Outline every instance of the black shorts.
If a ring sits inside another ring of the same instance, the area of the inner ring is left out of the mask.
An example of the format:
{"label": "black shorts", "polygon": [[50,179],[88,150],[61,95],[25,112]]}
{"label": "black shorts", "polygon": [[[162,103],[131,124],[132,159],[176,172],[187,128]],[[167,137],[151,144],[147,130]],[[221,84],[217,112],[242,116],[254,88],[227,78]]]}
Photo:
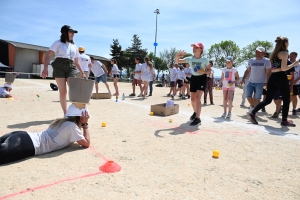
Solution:
{"label": "black shorts", "polygon": [[175,81],[171,81],[170,83],[170,87],[175,87]]}
{"label": "black shorts", "polygon": [[293,95],[300,95],[300,85],[293,85]]}
{"label": "black shorts", "polygon": [[267,95],[267,90],[265,89],[263,89],[263,95]]}
{"label": "black shorts", "polygon": [[180,88],[183,86],[183,81],[181,80],[177,80],[177,87]]}
{"label": "black shorts", "polygon": [[[184,83],[186,83],[186,84],[190,84],[191,78],[190,77],[186,77],[186,80],[184,80]],[[187,80],[187,81],[186,80]]]}
{"label": "black shorts", "polygon": [[274,98],[274,100],[277,100],[282,99],[282,96],[279,90],[278,90],[275,95]]}
{"label": "black shorts", "polygon": [[118,74],[113,74],[113,78],[119,78],[121,76]]}
{"label": "black shorts", "polygon": [[190,92],[197,92],[197,90],[205,91],[207,82],[207,76],[205,75],[196,76],[192,75],[191,79],[190,88]]}

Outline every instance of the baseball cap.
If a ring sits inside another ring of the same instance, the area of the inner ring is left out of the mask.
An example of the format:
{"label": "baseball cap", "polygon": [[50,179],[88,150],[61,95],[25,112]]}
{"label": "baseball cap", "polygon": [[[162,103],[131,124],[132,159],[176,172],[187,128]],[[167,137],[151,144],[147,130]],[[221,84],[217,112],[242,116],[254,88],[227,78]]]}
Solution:
{"label": "baseball cap", "polygon": [[87,105],[85,108],[78,108],[74,105],[76,104],[72,104],[68,107],[67,114],[66,112],[65,117],[74,116],[82,116],[82,112],[88,111]]}
{"label": "baseball cap", "polygon": [[265,52],[265,48],[261,47],[257,47],[256,50],[257,51],[261,52]]}
{"label": "baseball cap", "polygon": [[3,87],[7,87],[11,89],[12,89],[12,85],[7,83],[5,83]]}
{"label": "baseball cap", "polygon": [[233,61],[233,60],[232,56],[227,56],[226,59],[226,61]]}
{"label": "baseball cap", "polygon": [[204,49],[204,45],[200,42],[198,42],[190,45],[193,47],[201,47],[199,48]]}
{"label": "baseball cap", "polygon": [[61,33],[70,31],[76,33],[78,33],[78,31],[73,29],[72,27],[68,25],[65,25],[61,27]]}
{"label": "baseball cap", "polygon": [[85,51],[85,48],[81,46],[77,49],[80,51]]}

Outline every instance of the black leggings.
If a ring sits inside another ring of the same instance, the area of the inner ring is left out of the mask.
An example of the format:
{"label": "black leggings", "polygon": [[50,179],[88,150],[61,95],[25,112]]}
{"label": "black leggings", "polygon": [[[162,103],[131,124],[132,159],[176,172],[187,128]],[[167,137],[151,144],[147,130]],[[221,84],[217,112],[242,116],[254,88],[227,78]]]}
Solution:
{"label": "black leggings", "polygon": [[275,72],[277,73],[272,73],[267,84],[267,90],[266,99],[258,104],[253,110],[252,113],[255,114],[261,109],[265,106],[271,103],[277,91],[278,91],[278,89],[282,96],[283,105],[282,112],[282,121],[287,121],[288,111],[289,111],[290,97],[289,84],[286,73],[284,72]]}
{"label": "black leggings", "polygon": [[33,143],[30,137],[27,132],[21,131],[15,131],[4,135],[0,137],[0,164],[3,164],[15,161],[29,157],[33,156],[35,155],[35,151]]}

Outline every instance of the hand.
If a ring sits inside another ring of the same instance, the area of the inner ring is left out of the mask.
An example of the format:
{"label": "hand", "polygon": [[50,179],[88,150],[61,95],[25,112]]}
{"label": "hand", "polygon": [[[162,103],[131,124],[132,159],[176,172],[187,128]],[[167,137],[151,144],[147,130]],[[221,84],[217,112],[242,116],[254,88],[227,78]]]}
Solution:
{"label": "hand", "polygon": [[41,78],[46,78],[48,75],[48,70],[44,68],[41,75],[43,77]]}
{"label": "hand", "polygon": [[84,72],[83,71],[82,76],[85,80],[86,78],[87,80],[87,78]]}
{"label": "hand", "polygon": [[300,60],[296,61],[293,63],[293,66],[295,66],[299,65],[299,62]]}
{"label": "hand", "polygon": [[90,116],[89,115],[87,111],[83,111],[82,114],[82,116],[80,118],[80,123],[83,124],[87,123]]}
{"label": "hand", "polygon": [[176,57],[177,56],[178,57],[182,57],[187,53],[185,51],[181,50],[177,53]]}
{"label": "hand", "polygon": [[242,85],[246,84],[245,83],[245,80],[243,80],[239,83]]}

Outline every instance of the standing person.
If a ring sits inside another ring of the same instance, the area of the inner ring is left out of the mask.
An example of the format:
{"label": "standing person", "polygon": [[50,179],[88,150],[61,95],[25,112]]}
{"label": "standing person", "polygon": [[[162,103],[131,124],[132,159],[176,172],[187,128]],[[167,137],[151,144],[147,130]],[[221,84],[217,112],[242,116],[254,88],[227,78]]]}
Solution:
{"label": "standing person", "polygon": [[12,85],[7,83],[5,83],[3,87],[0,87],[0,98],[11,98],[12,96],[10,93],[10,92],[12,89]]}
{"label": "standing person", "polygon": [[61,33],[60,40],[55,41],[50,48],[45,57],[44,68],[42,74],[42,78],[46,78],[48,75],[48,69],[49,61],[51,57],[55,56],[55,60],[52,62],[53,72],[53,77],[55,78],[59,91],[60,104],[64,114],[66,114],[67,108],[67,83],[69,77],[76,77],[77,75],[76,67],[81,73],[83,78],[87,78],[86,77],[80,65],[78,60],[79,56],[79,52],[77,47],[74,43],[73,38],[75,33],[79,32],[67,25],[61,26]]}
{"label": "standing person", "polygon": [[[168,96],[172,96],[171,97],[173,100],[176,93],[176,88],[175,88],[177,77],[178,72],[177,72],[176,68],[174,68],[173,64],[170,64],[169,72],[170,74],[170,92]],[[172,93],[174,94],[171,94]]]}
{"label": "standing person", "polygon": [[214,105],[213,100],[213,94],[214,78],[214,72],[212,68],[213,64],[213,61],[211,60],[210,59],[209,63],[211,67],[211,72],[208,76],[207,74],[207,83],[206,88],[204,92],[204,103],[206,106],[207,102],[207,94],[209,93],[210,100],[210,104],[213,105]]}
{"label": "standing person", "polygon": [[[247,70],[245,72],[241,83],[244,84],[245,80],[249,73],[250,73],[250,77],[247,86],[246,84],[247,90],[246,88],[247,93],[246,96],[250,106],[248,113],[250,113],[253,109],[260,101],[261,98],[263,94],[263,88],[267,81],[268,81],[271,71],[271,64],[269,59],[264,57],[265,51],[266,50],[262,47],[257,47],[255,53],[255,58],[250,59],[248,62]],[[254,92],[255,93],[255,97],[253,97]]]}
{"label": "standing person", "polygon": [[[243,88],[242,101],[240,105],[240,107],[245,107],[246,96],[247,92],[247,87],[246,87],[248,83],[250,77],[250,73],[248,73],[247,77],[243,77],[241,83],[241,84]],[[246,71],[243,73],[245,74],[247,70],[246,68]]]}
{"label": "standing person", "polygon": [[165,80],[166,85],[165,83],[166,87],[167,87],[171,86],[170,85],[169,81],[170,83],[170,75],[168,74],[166,74],[166,79],[165,77],[166,82]]}
{"label": "standing person", "polygon": [[[40,155],[62,149],[66,147],[75,142],[82,146],[86,148],[90,146],[90,135],[88,127],[88,123],[89,115],[86,109],[79,112],[83,114],[79,117],[78,114],[70,113],[69,112],[70,107],[72,107],[72,110],[77,109],[74,105],[71,105],[69,108],[65,118],[58,119],[53,122],[46,131],[38,132],[16,131],[6,134],[0,137],[0,164],[4,164],[27,158],[32,157],[35,155]],[[75,112],[79,113],[78,111]]]}
{"label": "standing person", "polygon": [[106,74],[108,74],[108,71],[105,65],[100,62],[101,61],[94,60],[94,57],[90,57],[91,59],[92,67],[91,65],[91,70],[93,73],[95,77],[95,85],[96,93],[98,93],[98,85],[100,81],[101,80],[105,85],[107,89],[109,94],[111,94],[111,92],[107,83],[107,78]]}
{"label": "standing person", "polygon": [[148,88],[148,86],[150,81],[151,71],[154,70],[153,67],[152,61],[151,63],[149,57],[145,57],[144,59],[145,63],[142,64],[141,73],[141,78],[144,84],[143,92],[143,96],[144,100],[147,94]]}
{"label": "standing person", "polygon": [[[291,74],[289,75],[292,75],[290,83],[291,89],[290,91],[291,93],[292,108],[293,107],[292,113],[293,115],[297,115],[297,109],[296,109],[298,101],[297,99],[297,95],[300,96],[300,73],[300,65],[298,65],[293,68],[294,70],[295,71]],[[291,52],[290,55],[290,60],[291,62],[295,62],[298,54],[295,52]]]}
{"label": "standing person", "polygon": [[177,53],[176,58],[176,62],[179,63],[188,63],[192,68],[192,72],[190,89],[191,95],[191,102],[194,112],[190,118],[191,122],[190,125],[197,125],[201,123],[200,116],[202,104],[201,103],[201,99],[206,87],[207,78],[206,75],[211,73],[210,64],[209,66],[209,61],[207,58],[203,57],[204,50],[204,46],[202,43],[199,42],[191,45],[193,48],[193,56],[180,59],[182,57],[186,54],[186,52],[181,50]]}
{"label": "standing person", "polygon": [[119,78],[120,78],[119,71],[117,64],[117,61],[115,59],[111,59],[111,64],[113,65],[112,68],[111,72],[113,79],[115,91],[116,92],[112,95],[115,96],[119,96],[119,92],[117,83]]}
{"label": "standing person", "polygon": [[263,107],[271,103],[275,93],[279,90],[282,96],[283,104],[281,126],[288,126],[293,127],[297,126],[287,119],[289,109],[290,99],[289,83],[285,71],[286,71],[298,65],[299,61],[295,62],[288,66],[288,47],[289,45],[288,38],[284,37],[277,37],[275,41],[276,43],[275,48],[271,56],[270,60],[272,64],[271,72],[272,71],[271,75],[267,84],[267,92],[266,99],[258,104],[251,112],[247,114],[250,121],[254,124],[258,124],[255,118],[255,114]]}
{"label": "standing person", "polygon": [[[230,119],[231,117],[232,106],[233,96],[235,88],[235,84],[239,81],[239,77],[238,72],[233,66],[233,58],[230,56],[229,55],[226,59],[226,67],[222,69],[222,75],[220,80],[219,81],[220,84],[222,81],[223,88],[222,86],[223,94],[223,106],[224,112],[222,116],[222,117]],[[227,112],[227,105],[228,107],[228,115]]]}
{"label": "standing person", "polygon": [[[184,66],[185,68],[184,67],[184,72],[186,76],[186,79],[184,81],[184,87],[183,94],[189,98],[190,98],[190,83],[192,74],[192,70],[187,62]],[[186,95],[185,93],[185,88],[187,91]]]}
{"label": "standing person", "polygon": [[162,82],[162,87],[166,86],[165,85],[165,74],[162,74],[161,80]]}
{"label": "standing person", "polygon": [[[90,73],[90,69],[92,66],[91,60],[89,56],[85,54],[85,48],[81,46],[78,48],[80,55],[78,59],[80,65],[86,77],[88,78]],[[77,68],[77,77],[79,78],[83,78],[82,74]]]}
{"label": "standing person", "polygon": [[135,96],[135,89],[137,83],[140,89],[140,93],[139,97],[143,96],[142,95],[141,77],[141,72],[140,74],[142,65],[140,62],[140,60],[137,56],[135,59],[135,63],[136,63],[134,72],[131,73],[134,74],[134,78],[132,84],[133,93],[128,96]]}
{"label": "standing person", "polygon": [[153,88],[153,82],[155,82],[156,74],[155,75],[155,70],[154,69],[150,71],[150,75],[149,90],[150,90],[149,93],[148,97],[151,96],[152,96]]}
{"label": "standing person", "polygon": [[183,86],[184,81],[188,81],[186,79],[185,71],[184,73],[184,68],[185,67],[181,66],[178,68],[180,69],[177,74],[177,78],[178,90],[180,94],[179,97],[183,99],[186,99],[184,93],[184,88],[185,90],[184,84]]}

